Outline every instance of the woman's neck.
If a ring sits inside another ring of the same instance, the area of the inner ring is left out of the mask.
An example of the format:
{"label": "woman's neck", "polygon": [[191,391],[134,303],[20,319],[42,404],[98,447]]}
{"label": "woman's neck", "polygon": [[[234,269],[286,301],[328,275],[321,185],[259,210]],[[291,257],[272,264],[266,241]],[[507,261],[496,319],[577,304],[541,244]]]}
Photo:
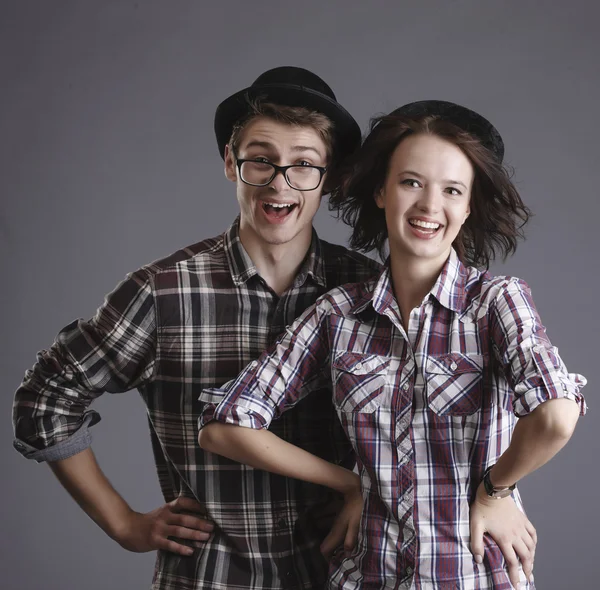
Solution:
{"label": "woman's neck", "polygon": [[401,314],[403,326],[407,331],[411,311],[415,308],[420,306],[424,298],[434,285],[445,263],[444,259],[441,263],[438,259],[430,261],[412,257],[402,256],[392,251],[390,255],[390,267],[394,292]]}

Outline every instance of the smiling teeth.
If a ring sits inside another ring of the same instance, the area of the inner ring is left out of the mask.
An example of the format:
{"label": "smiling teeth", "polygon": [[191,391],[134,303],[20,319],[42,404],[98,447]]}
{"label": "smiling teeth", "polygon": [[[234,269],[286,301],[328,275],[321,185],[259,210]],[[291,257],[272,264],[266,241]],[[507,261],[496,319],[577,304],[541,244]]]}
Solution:
{"label": "smiling teeth", "polygon": [[282,204],[268,203],[264,203],[274,208],[280,209],[286,207],[290,208],[294,205],[292,204]]}
{"label": "smiling teeth", "polygon": [[410,220],[410,224],[415,226],[420,227],[427,229],[438,229],[441,225],[437,223],[427,222],[419,220]]}

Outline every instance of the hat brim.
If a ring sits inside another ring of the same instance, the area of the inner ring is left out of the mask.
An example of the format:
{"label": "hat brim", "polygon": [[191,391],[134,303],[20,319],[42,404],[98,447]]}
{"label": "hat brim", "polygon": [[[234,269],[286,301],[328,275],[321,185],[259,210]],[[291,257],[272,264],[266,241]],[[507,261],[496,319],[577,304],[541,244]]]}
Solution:
{"label": "hat brim", "polygon": [[225,147],[229,140],[235,124],[245,116],[249,110],[247,101],[259,98],[266,101],[285,106],[303,107],[307,109],[321,113],[328,117],[334,124],[333,133],[337,154],[342,158],[352,153],[360,146],[361,134],[360,128],[350,113],[338,103],[327,96],[321,93],[302,86],[287,84],[267,84],[248,87],[238,92],[226,99],[217,107],[214,123],[214,127],[220,155],[224,157]]}

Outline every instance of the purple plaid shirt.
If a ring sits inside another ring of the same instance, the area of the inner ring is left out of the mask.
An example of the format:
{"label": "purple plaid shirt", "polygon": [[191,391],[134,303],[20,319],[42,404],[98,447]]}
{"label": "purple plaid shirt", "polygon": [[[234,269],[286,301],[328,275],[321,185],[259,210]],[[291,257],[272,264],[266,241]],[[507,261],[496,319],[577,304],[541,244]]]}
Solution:
{"label": "purple plaid shirt", "polygon": [[[584,414],[586,405],[580,392],[586,381],[582,376],[568,373],[556,349],[549,342],[525,282],[514,278],[498,277],[463,266],[453,250],[433,289],[411,314],[405,331],[393,293],[389,268],[371,282],[337,288],[324,296],[288,329],[283,337],[223,390],[204,393],[222,403],[206,407],[199,426],[213,420],[255,428],[265,428],[317,388],[331,387],[337,414],[356,452],[364,499],[359,542],[352,555],[331,565],[330,588],[393,589],[511,589],[501,550],[488,537],[484,564],[477,566],[469,549],[469,506],[484,472],[507,449],[517,416],[525,416],[546,400],[563,397],[575,400]],[[530,588],[521,571],[522,588]],[[513,499],[523,509],[517,490]]]}
{"label": "purple plaid shirt", "polygon": [[[318,548],[330,525],[321,515],[333,497],[327,489],[256,471],[200,449],[197,443],[197,420],[204,406],[198,399],[203,388],[220,386],[235,377],[285,330],[286,326],[329,289],[345,283],[364,280],[376,274],[381,266],[366,257],[320,240],[314,233],[310,250],[290,289],[279,298],[264,282],[240,242],[238,221],[223,235],[200,242],[132,273],[111,293],[91,321],[75,321],[61,332],[52,347],[39,353],[38,360],[16,393],[14,408],[15,447],[27,457],[40,461],[64,459],[90,446],[90,427],[101,418],[89,405],[105,391],[117,394],[137,387],[147,408],[153,449],[162,491],[167,502],[181,496],[195,498],[204,506],[206,516],[216,524],[210,540],[197,545],[191,558],[158,551],[153,587],[157,590],[294,589],[321,588],[327,577],[327,565]],[[329,460],[353,465],[351,449],[336,417],[330,393],[312,397],[272,426],[278,435]]]}

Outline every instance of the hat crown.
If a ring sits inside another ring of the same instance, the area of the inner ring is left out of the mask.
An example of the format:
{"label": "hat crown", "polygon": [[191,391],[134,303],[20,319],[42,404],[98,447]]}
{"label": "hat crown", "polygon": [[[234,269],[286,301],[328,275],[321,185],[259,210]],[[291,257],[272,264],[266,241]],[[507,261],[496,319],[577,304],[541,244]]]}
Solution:
{"label": "hat crown", "polygon": [[286,85],[295,86],[315,91],[325,95],[335,101],[336,99],[335,95],[331,88],[317,75],[310,71],[303,68],[292,66],[281,66],[267,71],[260,75],[251,86]]}
{"label": "hat crown", "polygon": [[398,115],[410,117],[420,117],[429,115],[439,117],[448,121],[479,138],[483,145],[494,153],[501,163],[504,155],[504,143],[499,133],[492,123],[481,115],[472,110],[452,102],[437,100],[423,100],[406,104],[394,110],[390,115]]}

